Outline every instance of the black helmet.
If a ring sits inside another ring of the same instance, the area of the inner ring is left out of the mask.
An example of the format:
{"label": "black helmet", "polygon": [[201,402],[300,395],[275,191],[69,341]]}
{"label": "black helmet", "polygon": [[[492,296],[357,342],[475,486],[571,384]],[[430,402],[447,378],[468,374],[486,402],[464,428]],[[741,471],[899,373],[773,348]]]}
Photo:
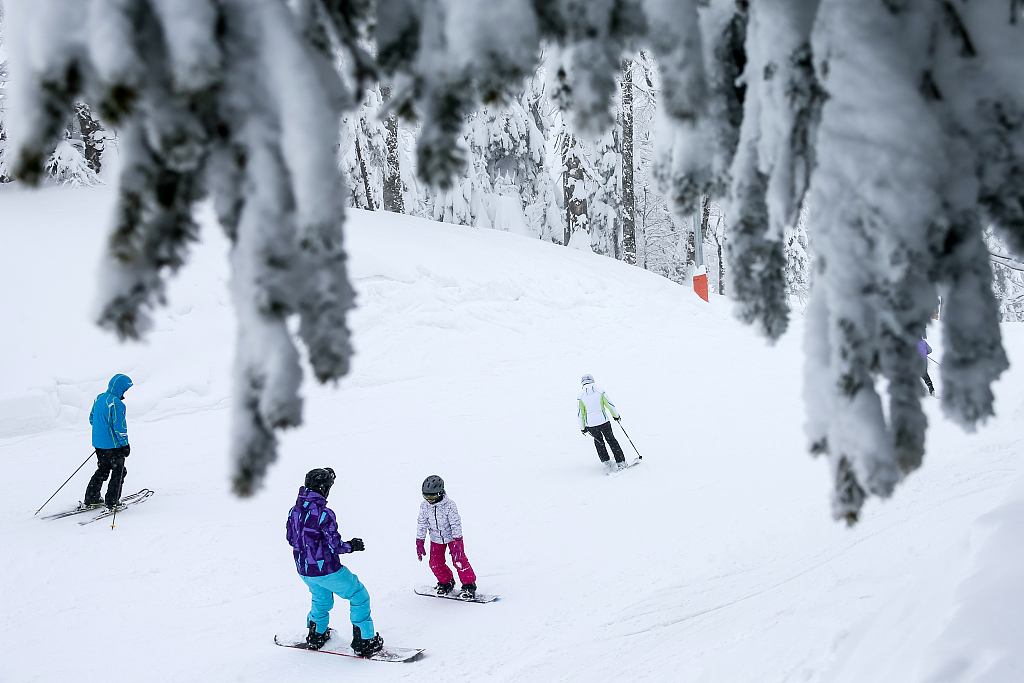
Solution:
{"label": "black helmet", "polygon": [[430,475],[424,480],[421,488],[423,497],[429,501],[435,502],[443,497],[445,492],[443,479],[439,476],[435,475]]}
{"label": "black helmet", "polygon": [[334,470],[329,468],[319,468],[311,470],[307,473],[304,484],[306,488],[320,494],[326,499],[328,495],[336,477]]}

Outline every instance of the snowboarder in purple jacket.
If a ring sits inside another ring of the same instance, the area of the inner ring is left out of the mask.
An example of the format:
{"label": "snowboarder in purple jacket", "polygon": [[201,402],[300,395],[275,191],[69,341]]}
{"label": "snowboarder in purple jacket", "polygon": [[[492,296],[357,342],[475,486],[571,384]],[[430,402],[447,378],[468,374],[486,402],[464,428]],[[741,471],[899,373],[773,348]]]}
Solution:
{"label": "snowboarder in purple jacket", "polygon": [[370,614],[370,601],[368,593],[357,577],[341,564],[340,555],[364,550],[364,542],[358,537],[343,542],[339,534],[335,513],[327,507],[326,499],[335,480],[335,474],[332,468],[318,468],[307,473],[304,486],[300,487],[296,503],[290,511],[286,527],[286,537],[292,548],[297,571],[311,592],[312,606],[307,618],[308,633],[307,644],[310,649],[319,650],[331,636],[329,625],[329,611],[333,608],[335,594],[350,602],[350,620],[353,626],[352,650],[359,656],[369,657],[383,649],[383,639],[374,629]]}

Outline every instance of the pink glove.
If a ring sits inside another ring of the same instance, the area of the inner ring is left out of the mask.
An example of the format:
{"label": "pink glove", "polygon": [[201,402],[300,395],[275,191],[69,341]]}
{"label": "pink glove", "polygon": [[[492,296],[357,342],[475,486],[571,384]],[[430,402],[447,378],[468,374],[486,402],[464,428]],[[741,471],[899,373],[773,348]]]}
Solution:
{"label": "pink glove", "polygon": [[422,561],[423,557],[427,554],[425,548],[425,539],[416,539],[416,547],[418,559],[420,561]]}
{"label": "pink glove", "polygon": [[463,538],[459,537],[460,538],[454,538],[448,545],[452,560],[457,568],[461,569],[466,561]]}

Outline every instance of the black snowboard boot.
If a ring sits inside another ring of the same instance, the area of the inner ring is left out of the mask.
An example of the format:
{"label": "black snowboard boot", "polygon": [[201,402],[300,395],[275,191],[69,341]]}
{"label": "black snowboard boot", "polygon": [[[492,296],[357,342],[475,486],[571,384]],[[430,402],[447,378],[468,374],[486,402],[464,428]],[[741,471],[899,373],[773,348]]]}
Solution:
{"label": "black snowboard boot", "polygon": [[453,579],[447,583],[440,583],[439,581],[436,587],[436,591],[438,596],[442,596],[447,595],[452,592],[455,586],[455,580]]}
{"label": "black snowboard boot", "polygon": [[477,587],[475,583],[464,584],[463,583],[461,587],[460,598],[465,599],[475,599]]}
{"label": "black snowboard boot", "polygon": [[361,657],[368,658],[381,651],[383,647],[383,639],[378,632],[372,639],[363,639],[358,626],[353,625],[353,639],[351,645],[353,652]]}
{"label": "black snowboard boot", "polygon": [[315,623],[311,621],[308,621],[309,631],[306,640],[308,649],[315,650],[321,649],[330,637],[331,629],[329,628],[322,634],[317,632]]}

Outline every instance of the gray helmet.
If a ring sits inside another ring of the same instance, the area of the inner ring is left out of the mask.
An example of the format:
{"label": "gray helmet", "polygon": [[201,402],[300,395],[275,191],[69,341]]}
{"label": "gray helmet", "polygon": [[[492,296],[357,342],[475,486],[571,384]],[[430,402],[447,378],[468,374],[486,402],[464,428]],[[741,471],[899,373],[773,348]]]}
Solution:
{"label": "gray helmet", "polygon": [[305,478],[304,484],[307,489],[318,493],[326,499],[329,494],[330,490],[336,478],[334,470],[328,467],[314,469],[308,472]]}
{"label": "gray helmet", "polygon": [[589,374],[584,374],[581,379],[581,385],[593,384],[594,380],[593,376]]}
{"label": "gray helmet", "polygon": [[435,475],[429,475],[423,482],[421,489],[424,496],[431,495],[444,494],[445,492],[443,479],[439,476]]}

